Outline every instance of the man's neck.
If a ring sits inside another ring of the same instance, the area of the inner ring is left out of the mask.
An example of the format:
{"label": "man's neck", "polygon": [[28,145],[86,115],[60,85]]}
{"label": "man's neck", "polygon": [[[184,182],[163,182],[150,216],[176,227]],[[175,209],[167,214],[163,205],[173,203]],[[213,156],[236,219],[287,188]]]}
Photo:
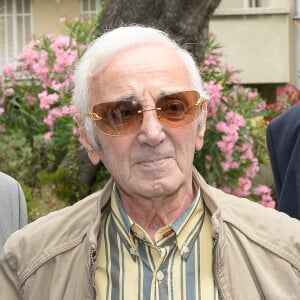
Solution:
{"label": "man's neck", "polygon": [[125,194],[119,191],[122,204],[126,212],[132,220],[140,225],[147,233],[153,242],[155,237],[155,233],[161,228],[166,226],[170,224],[188,208],[191,204],[195,196],[193,188],[181,190],[171,195],[165,197],[150,199],[142,197],[138,197],[132,198]]}

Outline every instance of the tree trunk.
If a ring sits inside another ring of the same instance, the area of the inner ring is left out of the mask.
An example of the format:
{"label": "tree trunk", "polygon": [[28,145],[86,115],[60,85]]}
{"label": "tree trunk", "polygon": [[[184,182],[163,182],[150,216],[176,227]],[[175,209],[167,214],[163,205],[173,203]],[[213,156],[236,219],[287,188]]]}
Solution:
{"label": "tree trunk", "polygon": [[176,41],[192,54],[198,63],[203,59],[208,39],[208,33],[209,19],[221,0],[125,0],[106,0],[106,5],[102,14],[101,22],[99,30],[101,34],[109,29],[115,28],[121,25],[140,24],[154,27],[165,31]]}

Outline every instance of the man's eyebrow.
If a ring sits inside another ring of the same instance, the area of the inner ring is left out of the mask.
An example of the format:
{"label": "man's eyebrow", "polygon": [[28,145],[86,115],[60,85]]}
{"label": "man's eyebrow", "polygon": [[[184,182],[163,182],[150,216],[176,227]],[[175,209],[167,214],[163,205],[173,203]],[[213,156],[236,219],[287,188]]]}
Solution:
{"label": "man's eyebrow", "polygon": [[175,94],[180,92],[183,90],[177,89],[173,89],[171,90],[161,91],[159,95],[159,99],[161,97],[163,97],[167,95]]}
{"label": "man's eyebrow", "polygon": [[120,96],[116,98],[114,98],[110,101],[112,102],[125,101],[137,101],[137,100],[134,94],[127,94],[129,95]]}

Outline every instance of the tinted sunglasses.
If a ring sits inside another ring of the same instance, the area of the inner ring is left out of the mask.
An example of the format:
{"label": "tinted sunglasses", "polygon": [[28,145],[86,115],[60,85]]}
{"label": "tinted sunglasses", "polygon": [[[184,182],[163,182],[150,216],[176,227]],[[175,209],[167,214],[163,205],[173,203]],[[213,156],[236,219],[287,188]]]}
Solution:
{"label": "tinted sunglasses", "polygon": [[177,128],[189,125],[195,121],[199,116],[200,108],[207,99],[202,98],[197,91],[184,91],[161,96],[156,102],[156,107],[154,108],[144,109],[140,103],[136,101],[130,101],[128,100],[102,103],[95,105],[92,112],[87,113],[87,115],[90,119],[94,120],[98,129],[104,134],[114,136],[119,136],[128,135],[136,132],[141,128],[143,117],[143,113],[147,111],[156,110],[159,120],[164,127],[171,128]]}

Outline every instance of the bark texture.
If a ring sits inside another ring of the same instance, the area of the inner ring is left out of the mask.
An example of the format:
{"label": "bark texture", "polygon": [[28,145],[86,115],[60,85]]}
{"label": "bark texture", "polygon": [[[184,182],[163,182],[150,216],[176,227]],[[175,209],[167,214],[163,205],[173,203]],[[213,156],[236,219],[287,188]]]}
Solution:
{"label": "bark texture", "polygon": [[106,30],[115,28],[121,25],[140,24],[157,28],[167,32],[170,36],[192,54],[199,64],[204,55],[208,38],[209,26],[209,19],[212,15],[214,11],[222,0],[125,0],[106,0],[106,4],[102,16],[99,31],[101,35]]}

